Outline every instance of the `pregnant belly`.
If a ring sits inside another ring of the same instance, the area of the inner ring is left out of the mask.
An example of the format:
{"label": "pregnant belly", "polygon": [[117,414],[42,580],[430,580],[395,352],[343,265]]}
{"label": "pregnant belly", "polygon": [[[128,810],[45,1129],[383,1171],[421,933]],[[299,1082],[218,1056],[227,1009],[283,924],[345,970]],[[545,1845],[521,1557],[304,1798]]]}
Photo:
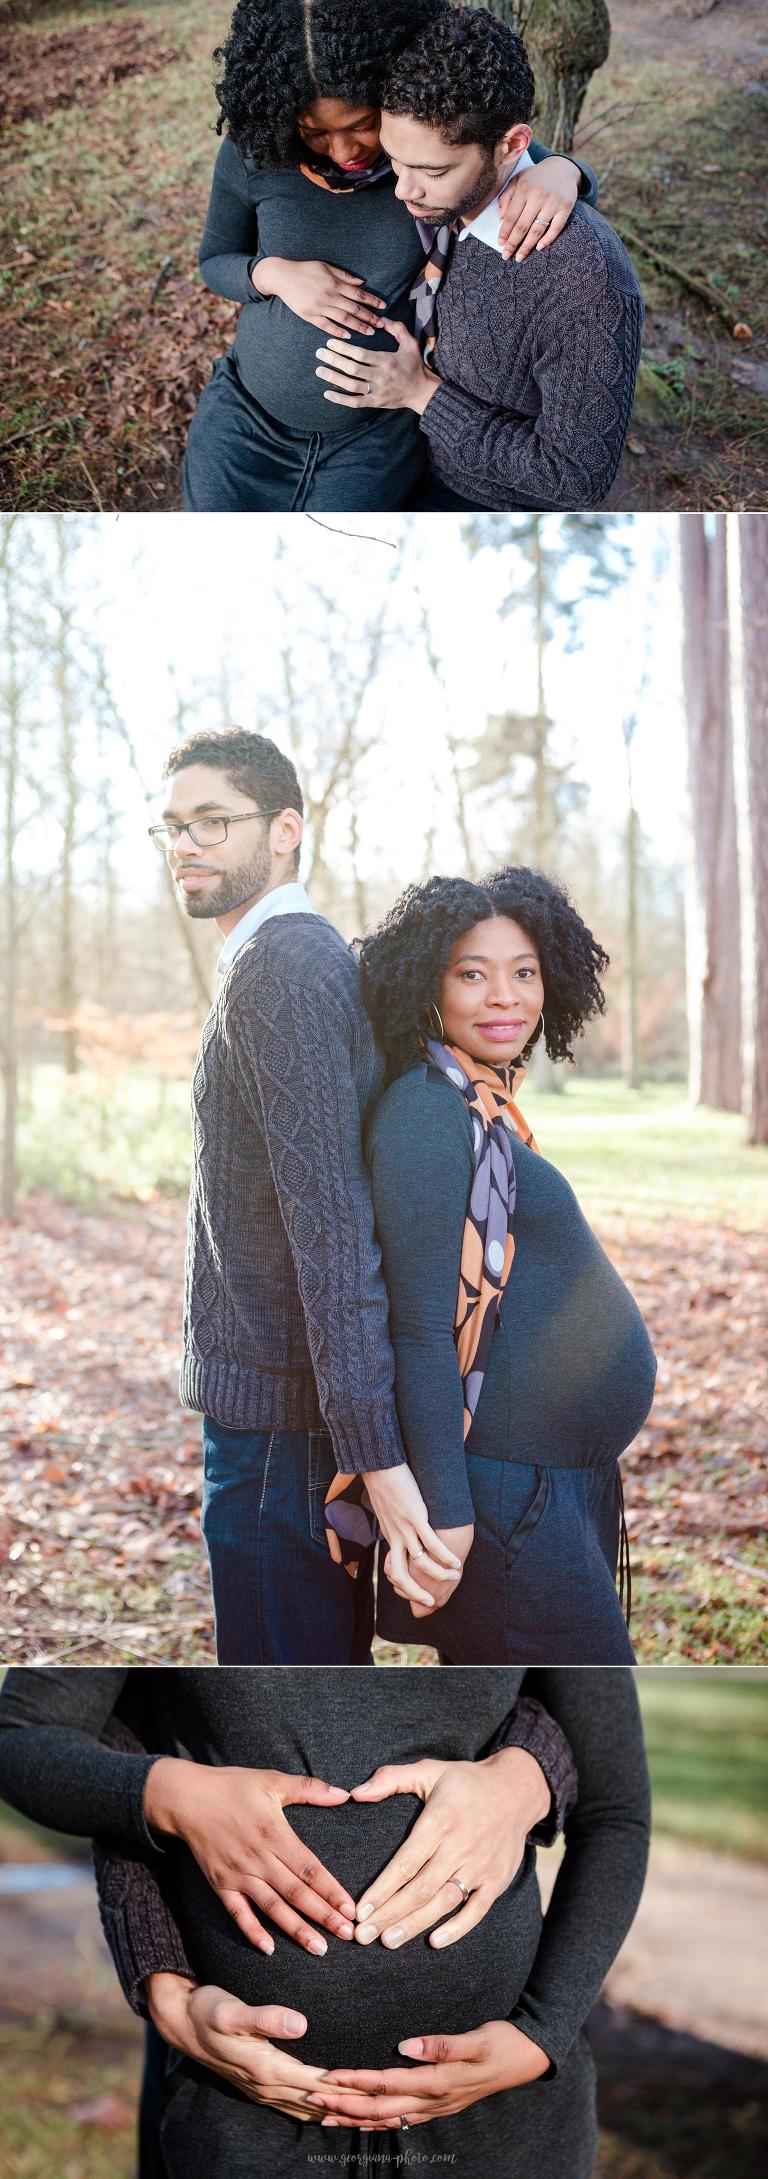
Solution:
{"label": "pregnant belly", "polygon": [[[518,1876],[474,1931],[443,1952],[430,1946],[426,1934],[391,1952],[377,1942],[365,1947],[327,1934],[328,1952],[320,1958],[308,1954],[269,1922],[276,1952],[268,1958],[249,1945],[213,1894],[193,1858],[185,1853],[180,1866],[179,1916],[190,1958],[200,1979],[220,1985],[250,2004],[285,2003],[305,2013],[309,2027],[296,2054],[311,2064],[364,2066],[400,2063],[396,2045],[405,2036],[442,2031],[455,2034],[511,2012],[527,1980],[540,1938],[541,1913],[533,1850],[528,1848]],[[291,1827],[357,1899],[403,1842],[422,1808],[415,1798],[400,1796],[374,1806],[352,1803],[335,1811],[301,1806],[290,1811]]]}

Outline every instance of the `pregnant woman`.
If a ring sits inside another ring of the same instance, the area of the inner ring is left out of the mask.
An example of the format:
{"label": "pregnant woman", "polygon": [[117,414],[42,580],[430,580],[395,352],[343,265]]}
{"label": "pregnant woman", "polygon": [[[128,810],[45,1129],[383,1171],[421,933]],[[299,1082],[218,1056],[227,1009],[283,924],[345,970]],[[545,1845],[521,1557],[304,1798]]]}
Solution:
{"label": "pregnant woman", "polygon": [[[11,1670],[0,1697],[0,1795],[38,1822],[116,1842],[126,1857],[118,1884],[103,1874],[108,1929],[128,1987],[147,1981],[179,2054],[167,2073],[162,2143],[168,2179],[242,2179],[256,2171],[292,2179],[315,2153],[307,2124],[332,2130],[339,2161],[367,2161],[359,2130],[372,2127],[386,2137],[369,2152],[377,2168],[396,2170],[402,2130],[427,2124],[430,2159],[515,2179],[589,2179],[595,2148],[594,2078],[582,2025],[637,1909],[647,1860],[648,1796],[641,1728],[631,1674],[552,1671],[524,1676],[520,1671],[377,1672],[361,1681],[355,1670]],[[565,1735],[577,1773],[576,1802],[565,1821],[566,1853],[543,1924],[530,1832],[554,1804],[547,1837],[575,1789]],[[100,1741],[116,1707],[148,1753],[121,1753]]]}
{"label": "pregnant woman", "polygon": [[[375,1213],[389,1298],[398,1409],[406,1452],[435,1527],[465,1563],[452,1599],[438,1594],[425,1630],[445,1661],[456,1663],[615,1663],[634,1659],[615,1582],[620,1541],[625,1542],[619,1458],[652,1407],[656,1363],[638,1307],[587,1223],[566,1180],[539,1150],[515,1100],[523,1069],[541,1037],[552,1061],[569,1059],[572,1039],[605,1004],[600,979],[608,959],[560,887],[528,868],[507,868],[483,883],[436,878],[407,892],[361,949],[364,996],[388,1064],[389,1084],[373,1115],[368,1145]],[[378,1631],[392,1640],[413,1640],[413,1619],[428,1608],[407,1603],[380,1578]]]}
{"label": "pregnant woman", "polygon": [[[447,4],[447,0],[401,0],[393,7],[374,0],[242,0],[222,50],[218,129],[227,131],[217,160],[200,258],[204,280],[215,293],[241,305],[232,351],[217,361],[190,428],[184,475],[184,504],[188,511],[399,509],[405,505],[425,466],[419,416],[410,410],[353,413],[329,399],[317,377],[318,335],[370,337],[371,347],[395,348],[397,342],[378,323],[384,313],[399,323],[412,321],[411,291],[425,258],[413,217],[395,196],[395,176],[379,145],[379,93],[390,63]],[[596,184],[590,168],[531,144],[533,166],[515,178],[506,194],[500,231],[514,249],[548,245],[561,232],[581,187],[586,201],[596,202]]]}

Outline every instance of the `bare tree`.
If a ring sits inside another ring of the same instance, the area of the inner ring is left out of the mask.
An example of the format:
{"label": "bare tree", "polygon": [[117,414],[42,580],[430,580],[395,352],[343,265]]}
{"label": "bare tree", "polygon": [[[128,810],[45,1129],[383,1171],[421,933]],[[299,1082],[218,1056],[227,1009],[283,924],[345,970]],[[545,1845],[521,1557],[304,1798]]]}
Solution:
{"label": "bare tree", "polygon": [[690,1046],[689,1090],[692,1101],[730,1110],[741,1110],[741,1030],[739,885],[729,668],[728,599],[726,569],[726,517],[716,516],[710,528],[701,513],[682,514],[679,527],[683,610],[683,668],[688,750],[688,787],[691,825],[686,924],[688,1003]]}
{"label": "bare tree", "polygon": [[16,1201],[16,1148],[18,1101],[18,955],[19,933],[16,846],[22,725],[22,686],[18,655],[16,604],[15,533],[20,517],[6,515],[0,524],[0,584],[5,632],[5,661],[2,685],[3,732],[2,737],[3,809],[4,970],[2,1012],[2,1058],[4,1097],[0,1214],[8,1221],[14,1218]]}
{"label": "bare tree", "polygon": [[733,692],[737,767],[743,788],[740,834],[740,861],[743,928],[743,1108],[747,1122],[747,1140],[755,1145],[768,1142],[768,515],[729,515],[729,589],[733,651]]}

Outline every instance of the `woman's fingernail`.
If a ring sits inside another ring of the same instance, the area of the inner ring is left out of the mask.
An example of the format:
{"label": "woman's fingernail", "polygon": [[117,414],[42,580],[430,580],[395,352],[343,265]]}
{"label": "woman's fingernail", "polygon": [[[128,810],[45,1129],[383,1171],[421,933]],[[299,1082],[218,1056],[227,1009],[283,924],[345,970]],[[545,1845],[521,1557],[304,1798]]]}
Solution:
{"label": "woman's fingernail", "polygon": [[307,2021],[304,2015],[297,2012],[286,2010],[283,2016],[283,2022],[286,2032],[304,2032],[307,2027]]}
{"label": "woman's fingernail", "polygon": [[451,1941],[446,1933],[438,1930],[431,1937],[430,1941],[433,1947],[437,1948]]}
{"label": "woman's fingernail", "polygon": [[365,1945],[371,1943],[377,1936],[377,1929],[370,1923],[357,1930],[357,1941],[361,1944]]}
{"label": "woman's fingernail", "polygon": [[318,1955],[327,1953],[327,1943],[321,1936],[311,1936],[308,1941],[307,1949]]}
{"label": "woman's fingernail", "polygon": [[403,1927],[397,1926],[383,1932],[382,1937],[382,1943],[388,1946],[394,1947],[400,1944],[404,1940],[405,1932]]}
{"label": "woman's fingernail", "polygon": [[344,1920],[339,1926],[337,1934],[344,1939],[354,1937],[354,1925]]}
{"label": "woman's fingernail", "polygon": [[423,2039],[418,2037],[406,2039],[398,2043],[398,2049],[401,2054],[416,2056],[422,2055],[423,2051]]}
{"label": "woman's fingernail", "polygon": [[262,1942],[260,1948],[265,1954],[270,1955],[274,1953],[274,1941],[267,1937]]}

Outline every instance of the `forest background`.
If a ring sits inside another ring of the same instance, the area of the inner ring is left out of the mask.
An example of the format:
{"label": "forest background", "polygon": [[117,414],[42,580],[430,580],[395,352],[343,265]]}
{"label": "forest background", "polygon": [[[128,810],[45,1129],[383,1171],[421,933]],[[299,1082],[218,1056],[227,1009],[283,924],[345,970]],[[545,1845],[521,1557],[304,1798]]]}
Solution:
{"label": "forest background", "polygon": [[245,561],[233,526],[208,520],[17,515],[0,523],[3,998],[4,1434],[0,1521],[8,1659],[203,1661],[213,1654],[208,1588],[198,1527],[200,1451],[197,1419],[178,1414],[176,1379],[189,1144],[188,1087],[201,1021],[216,985],[217,931],[187,922],[147,835],[168,747],[194,725],[237,722],[269,732],[295,756],[308,800],[304,872],[313,900],[350,938],[371,927],[405,883],[438,867],[474,872],[513,859],[539,863],[566,883],[611,955],[607,1011],[578,1048],[576,1069],[533,1068],[524,1096],[541,1144],[566,1173],[645,1312],[660,1362],[655,1410],[624,1464],[635,1583],[633,1634],[639,1658],[754,1663],[763,1656],[767,1419],[763,1379],[768,1035],[768,771],[766,760],[768,517],[488,516],[474,522],[386,517],[378,534],[264,517]]}
{"label": "forest background", "polygon": [[[0,0],[0,110],[5,142],[0,157],[0,355],[6,414],[0,437],[0,505],[8,509],[167,509],[176,507],[187,426],[215,357],[230,345],[236,312],[202,288],[196,264],[216,149],[213,49],[229,27],[228,0],[12,0]],[[537,130],[554,149],[574,145],[599,172],[601,206],[635,259],[648,311],[637,399],[626,451],[607,505],[621,509],[764,508],[768,475],[768,310],[762,276],[767,236],[764,167],[768,34],[762,0],[608,0],[490,0],[498,13],[524,32],[538,85]]]}

